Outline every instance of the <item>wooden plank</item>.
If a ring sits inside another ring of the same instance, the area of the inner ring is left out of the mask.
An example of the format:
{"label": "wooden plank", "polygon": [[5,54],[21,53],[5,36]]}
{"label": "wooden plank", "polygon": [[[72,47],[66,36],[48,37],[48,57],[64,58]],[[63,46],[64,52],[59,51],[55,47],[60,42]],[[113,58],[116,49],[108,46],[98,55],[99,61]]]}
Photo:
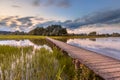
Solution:
{"label": "wooden plank", "polygon": [[80,48],[73,46],[72,46],[68,44],[54,39],[49,38],[45,38],[54,44],[58,47],[62,49],[64,51],[68,53],[68,55],[72,57],[73,58],[75,58],[79,60],[82,64],[86,65],[89,69],[93,70],[93,71],[104,79],[107,80],[120,80],[120,61],[107,56],[102,55],[95,52],[94,52]]}
{"label": "wooden plank", "polygon": [[115,64],[117,65],[111,65],[101,66],[97,66],[94,68],[99,69],[107,69],[120,67],[120,64]]}
{"label": "wooden plank", "polygon": [[120,80],[120,77],[115,77],[113,78],[109,78],[105,80]]}
{"label": "wooden plank", "polygon": [[[120,80],[120,76],[120,72],[113,72],[112,74],[112,72],[108,74],[104,73],[106,74],[101,74],[104,75],[106,78],[106,80],[117,80],[117,79]],[[118,78],[119,78],[119,79],[118,79]]]}

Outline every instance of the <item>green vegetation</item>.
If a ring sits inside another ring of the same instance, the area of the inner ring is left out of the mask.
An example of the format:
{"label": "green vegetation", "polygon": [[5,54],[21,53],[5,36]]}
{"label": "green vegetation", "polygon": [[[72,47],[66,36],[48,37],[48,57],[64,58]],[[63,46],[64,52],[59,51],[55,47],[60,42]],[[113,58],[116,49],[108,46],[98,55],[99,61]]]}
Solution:
{"label": "green vegetation", "polygon": [[74,63],[74,59],[71,58],[67,55],[66,55],[60,51],[56,48],[52,49],[54,50],[54,54],[56,58],[59,62],[60,64],[59,63],[60,67],[60,70],[58,71],[57,78],[56,80],[104,80],[101,78],[92,71],[82,64],[79,64],[78,68],[76,70],[75,66],[76,68],[76,64]]}
{"label": "green vegetation", "polygon": [[[28,32],[23,32],[17,31],[13,32],[7,31],[0,31],[0,35],[12,35],[15,37],[9,37],[12,38],[16,38],[14,39],[18,38],[14,36],[17,35],[19,35],[22,40],[23,39],[27,39],[26,38],[32,39],[33,37],[33,39],[40,38],[44,38],[40,36],[51,36],[49,37],[53,36],[57,36],[58,39],[60,35],[60,37],[64,36],[66,37],[70,37],[73,38],[71,37],[80,38],[84,38],[99,37],[120,37],[120,33],[115,32],[111,33],[102,33],[104,34],[100,33],[99,33],[95,31],[91,32],[87,33],[89,32],[84,33],[80,33],[76,34],[72,33],[68,33],[66,28],[64,28],[60,25],[51,25],[47,27],[36,26],[36,28]],[[34,36],[36,35],[40,37],[38,37]],[[21,37],[22,36],[24,35],[24,37]],[[1,36],[0,38],[1,40]],[[30,36],[32,37],[29,37]]]}
{"label": "green vegetation", "polygon": [[32,47],[22,47],[4,46],[0,46],[0,80],[26,80],[24,79],[31,80],[90,80],[102,80],[98,77],[91,71],[87,68],[83,66],[76,70],[73,63],[72,64],[73,60],[71,58],[66,55],[65,55],[60,51],[56,48],[55,49],[54,47],[52,52],[44,48],[39,49],[35,49]]}
{"label": "green vegetation", "polygon": [[[31,51],[32,53],[32,47],[18,47],[4,46],[0,46],[0,80],[11,80],[9,79],[13,80],[17,80],[15,79],[19,76],[20,69],[19,68],[24,66],[25,68],[25,65],[19,66],[21,65],[23,60],[28,52],[28,55]],[[16,79],[18,80],[20,79]]]}
{"label": "green vegetation", "polygon": [[45,39],[46,36],[41,36],[29,35],[0,35],[0,39]]}
{"label": "green vegetation", "polygon": [[[36,50],[33,54],[33,50],[32,47],[18,47],[4,46],[0,46],[1,51],[0,56],[0,62],[1,60],[0,69],[0,80],[10,80],[8,79],[17,80],[25,80],[23,79],[32,80],[61,80],[59,79],[64,80],[68,79],[69,80],[74,76],[74,72],[72,74],[72,71],[74,71],[74,66],[73,66],[71,62],[72,60],[71,58],[63,55],[60,51],[55,48],[54,47],[53,52],[49,52],[51,51],[44,49],[46,48],[42,48],[38,50]],[[5,50],[9,49],[8,50],[8,51]]]}
{"label": "green vegetation", "polygon": [[[41,36],[37,35],[39,36],[35,35],[0,35],[0,39],[7,40],[5,39],[10,39],[8,40],[13,39],[19,39],[17,40],[22,39],[31,39],[29,40],[36,39],[45,39],[47,37],[45,36]],[[107,36],[49,36],[51,38],[60,39],[64,39],[77,38],[102,38],[103,37],[103,38]]]}
{"label": "green vegetation", "polygon": [[35,29],[30,31],[28,34],[33,35],[37,35],[50,36],[54,36],[67,35],[67,31],[66,28],[62,28],[62,26],[60,25],[53,25],[49,26],[47,28],[39,27],[35,28]]}
{"label": "green vegetation", "polygon": [[87,35],[92,36],[98,35],[97,34],[97,32],[91,32]]}

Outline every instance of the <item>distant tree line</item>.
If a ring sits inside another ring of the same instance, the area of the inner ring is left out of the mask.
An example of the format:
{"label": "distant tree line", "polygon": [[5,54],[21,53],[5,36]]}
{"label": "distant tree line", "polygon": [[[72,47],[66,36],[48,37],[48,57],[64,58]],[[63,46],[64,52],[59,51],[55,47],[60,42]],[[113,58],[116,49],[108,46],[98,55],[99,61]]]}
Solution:
{"label": "distant tree line", "polygon": [[100,34],[94,31],[92,32],[91,32],[87,35],[90,36],[97,36],[95,35],[100,36],[104,36],[108,37],[112,36],[115,37],[120,36],[120,34],[119,33],[115,33],[109,34],[108,33],[104,34]]}
{"label": "distant tree line", "polygon": [[91,32],[87,34],[88,33],[75,34],[68,34],[71,36],[102,36],[105,37],[103,36],[108,37],[120,37],[120,33],[116,33],[114,32],[111,34],[105,33],[107,34],[100,34],[95,31]]}
{"label": "distant tree line", "polygon": [[0,31],[0,34],[3,35],[26,35],[28,33],[17,31],[13,32],[9,31]]}
{"label": "distant tree line", "polygon": [[67,35],[68,34],[66,28],[62,28],[62,26],[60,25],[52,25],[45,28],[41,27],[38,27],[32,30],[27,34],[32,35],[36,35],[49,36],[56,36]]}
{"label": "distant tree line", "polygon": [[71,34],[67,33],[67,32],[66,28],[64,28],[60,25],[52,25],[45,28],[43,27],[39,27],[39,26],[32,30],[27,33],[26,32],[14,31],[16,32],[4,31],[0,31],[0,34],[5,35],[34,35],[49,36],[102,36],[105,37],[103,36],[108,37],[120,37],[120,33],[116,33],[108,34],[109,33],[105,34],[100,34],[95,31],[91,32],[87,34],[88,33],[74,34],[75,33]]}

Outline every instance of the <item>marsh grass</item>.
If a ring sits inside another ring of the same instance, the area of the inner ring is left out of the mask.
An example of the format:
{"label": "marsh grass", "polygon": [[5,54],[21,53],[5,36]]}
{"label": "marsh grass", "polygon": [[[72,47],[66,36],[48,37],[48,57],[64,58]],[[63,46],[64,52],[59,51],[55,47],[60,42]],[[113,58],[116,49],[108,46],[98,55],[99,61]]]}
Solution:
{"label": "marsh grass", "polygon": [[[17,63],[21,62],[19,61],[22,55],[21,53],[27,53],[31,52],[32,51],[32,47],[16,47],[6,46],[2,45],[4,46],[0,46],[0,77],[1,75],[0,80],[13,80],[9,78],[12,77],[9,75],[11,75],[13,71],[12,70],[14,67],[18,65]],[[24,55],[25,58],[25,54]]]}
{"label": "marsh grass", "polygon": [[[34,51],[33,47],[22,47],[6,46],[0,46],[0,80],[65,80],[69,78],[69,79],[71,78],[68,74],[72,75],[66,71],[65,72],[66,68],[68,68],[67,70],[69,70],[71,69],[66,66],[70,65],[71,67],[72,63],[68,61],[67,57],[62,54],[61,53],[60,51],[55,48],[54,48],[52,52],[43,48]],[[72,76],[74,76],[73,74]]]}
{"label": "marsh grass", "polygon": [[97,75],[91,70],[84,65],[82,64],[80,64],[80,66],[78,70],[77,69],[76,73],[78,77],[78,80],[105,80],[103,79],[99,76]]}
{"label": "marsh grass", "polygon": [[59,65],[59,70],[57,74],[57,79],[55,80],[104,80],[99,76],[97,75],[91,70],[84,65],[82,64],[80,64],[78,69],[75,68],[75,64],[73,60],[75,60],[71,58],[67,55],[61,51],[59,50],[55,47],[53,48],[54,52],[54,55],[58,61]]}
{"label": "marsh grass", "polygon": [[0,46],[0,80],[101,80],[97,78],[96,78],[95,74],[87,68],[85,66],[81,65],[79,70],[76,70],[74,64],[72,62],[73,59],[66,55],[58,49],[55,47],[50,51],[44,48],[37,49],[37,50],[32,47],[23,47],[5,46]]}

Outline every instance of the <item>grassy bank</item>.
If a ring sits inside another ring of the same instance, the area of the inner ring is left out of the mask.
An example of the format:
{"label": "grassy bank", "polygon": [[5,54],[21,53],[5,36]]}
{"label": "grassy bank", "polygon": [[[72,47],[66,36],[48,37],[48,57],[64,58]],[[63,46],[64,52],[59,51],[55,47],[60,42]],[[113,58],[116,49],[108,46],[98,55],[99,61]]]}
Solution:
{"label": "grassy bank", "polygon": [[[32,35],[0,35],[0,39],[45,39],[46,37],[47,36],[42,36]],[[76,38],[102,38],[106,36],[48,36],[49,37],[57,39],[62,39],[65,38],[63,39]]]}
{"label": "grassy bank", "polygon": [[0,39],[45,39],[45,36],[41,36],[29,35],[0,35]]}

